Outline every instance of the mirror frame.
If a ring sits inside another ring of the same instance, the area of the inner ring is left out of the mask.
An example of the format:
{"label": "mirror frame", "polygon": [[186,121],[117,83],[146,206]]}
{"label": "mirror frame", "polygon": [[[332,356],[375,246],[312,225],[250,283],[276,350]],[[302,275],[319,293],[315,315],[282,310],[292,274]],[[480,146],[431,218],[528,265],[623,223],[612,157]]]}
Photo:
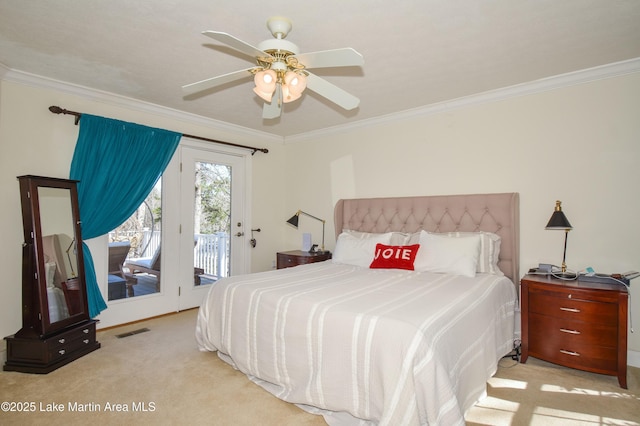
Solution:
{"label": "mirror frame", "polygon": [[[51,334],[89,318],[88,310],[80,216],[78,202],[77,181],[65,179],[27,175],[18,177],[20,185],[24,234],[23,255],[22,297],[23,301],[23,327],[15,336],[39,338]],[[75,238],[76,252],[77,278],[70,278],[66,277],[66,281],[77,280],[80,302],[80,308],[78,312],[71,314],[65,318],[55,322],[50,322],[48,295],[46,278],[39,188],[56,188],[69,190],[70,197],[73,235],[69,237]]]}

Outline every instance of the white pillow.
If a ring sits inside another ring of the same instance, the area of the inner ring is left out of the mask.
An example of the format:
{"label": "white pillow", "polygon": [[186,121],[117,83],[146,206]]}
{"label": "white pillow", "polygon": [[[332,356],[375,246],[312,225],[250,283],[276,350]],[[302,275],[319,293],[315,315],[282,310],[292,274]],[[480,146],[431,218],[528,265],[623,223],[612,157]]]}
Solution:
{"label": "white pillow", "polygon": [[408,235],[407,242],[406,240],[406,245],[419,244],[420,242],[420,237],[423,232],[427,232],[423,230]]}
{"label": "white pillow", "polygon": [[446,273],[471,277],[475,277],[480,250],[480,235],[478,234],[453,238],[449,236],[429,233],[422,231],[420,235],[420,247],[414,263],[414,267],[416,271],[424,271]]}
{"label": "white pillow", "polygon": [[480,252],[476,272],[479,273],[485,273],[503,276],[504,274],[498,266],[501,243],[501,238],[499,235],[489,232],[480,231],[476,232],[450,232],[445,235],[452,237],[463,237],[478,234],[480,235]]}
{"label": "white pillow", "polygon": [[[501,237],[494,233],[481,231],[475,232],[459,232],[437,233],[429,233],[431,234],[452,237],[463,237],[476,235],[480,235],[480,251],[476,271],[478,273],[485,273],[503,276],[504,274],[498,266],[501,243]],[[409,235],[407,241],[407,245],[420,243],[420,237],[421,233],[426,231],[421,231]]]}
{"label": "white pillow", "polygon": [[372,261],[375,253],[376,244],[380,243],[389,245],[392,237],[392,233],[378,234],[372,234],[354,235],[348,232],[343,232],[338,237],[332,258],[333,263],[339,263],[365,267],[368,268]]}
{"label": "white pillow", "polygon": [[[398,232],[390,232],[391,236],[390,245],[406,245],[410,235],[406,233]],[[343,230],[343,232],[352,236],[359,239],[366,238],[374,238],[381,235],[386,235],[386,233],[371,233],[359,231],[349,230]],[[418,244],[417,240],[414,244]]]}

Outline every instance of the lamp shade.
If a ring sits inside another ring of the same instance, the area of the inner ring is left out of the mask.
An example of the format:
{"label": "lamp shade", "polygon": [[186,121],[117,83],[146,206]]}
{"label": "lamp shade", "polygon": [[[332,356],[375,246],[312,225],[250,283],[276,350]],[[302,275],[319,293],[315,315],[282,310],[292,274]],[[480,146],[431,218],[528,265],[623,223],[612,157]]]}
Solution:
{"label": "lamp shade", "polygon": [[299,219],[299,215],[297,212],[296,214],[291,217],[291,218],[287,220],[287,222],[296,228],[298,228]]}
{"label": "lamp shade", "polygon": [[573,228],[561,208],[561,201],[558,200],[554,211],[550,219],[545,228],[545,229],[550,230],[569,230]]}
{"label": "lamp shade", "polygon": [[287,103],[299,99],[306,86],[306,76],[292,71],[288,71],[285,75],[284,79],[283,92],[283,102]]}
{"label": "lamp shade", "polygon": [[300,98],[302,94],[292,92],[288,86],[284,85],[282,87],[282,98],[284,103],[288,103],[296,100]]}
{"label": "lamp shade", "polygon": [[254,92],[263,99],[268,102],[271,102],[272,96],[277,84],[277,76],[275,71],[269,69],[257,72],[254,77],[254,82],[256,86],[254,89]]}
{"label": "lamp shade", "polygon": [[306,86],[306,76],[300,72],[300,74],[292,71],[288,71],[285,75],[284,80],[286,85],[290,87],[290,91],[293,93],[300,94],[305,90]]}

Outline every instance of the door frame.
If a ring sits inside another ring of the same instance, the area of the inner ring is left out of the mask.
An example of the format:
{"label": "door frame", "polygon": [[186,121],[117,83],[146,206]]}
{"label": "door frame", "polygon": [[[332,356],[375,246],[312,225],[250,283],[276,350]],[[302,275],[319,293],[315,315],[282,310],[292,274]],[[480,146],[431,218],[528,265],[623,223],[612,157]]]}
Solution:
{"label": "door frame", "polygon": [[[239,182],[243,188],[239,198],[232,200],[233,206],[233,214],[229,238],[231,243],[231,268],[228,275],[237,275],[250,272],[251,252],[248,248],[250,236],[250,200],[247,181],[250,176],[247,169],[251,162],[249,153],[245,151],[238,152],[227,149],[217,149],[210,144],[204,145],[200,142],[191,143],[187,141],[180,147],[181,169],[181,221],[181,238],[179,262],[180,266],[179,292],[180,296],[178,306],[180,310],[199,306],[209,289],[210,285],[195,286],[193,276],[193,208],[193,193],[188,193],[187,188],[194,184],[192,175],[187,175],[186,171],[191,171],[192,165],[186,163],[199,161],[230,165],[232,169],[232,192]],[[235,227],[237,222],[243,223],[241,228]],[[239,231],[244,235],[234,236]]]}

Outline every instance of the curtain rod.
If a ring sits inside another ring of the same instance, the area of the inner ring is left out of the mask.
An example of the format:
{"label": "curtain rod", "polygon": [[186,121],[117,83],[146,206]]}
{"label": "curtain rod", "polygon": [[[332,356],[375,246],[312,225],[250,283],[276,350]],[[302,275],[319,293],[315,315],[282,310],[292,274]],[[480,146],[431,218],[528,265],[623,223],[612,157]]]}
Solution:
{"label": "curtain rod", "polygon": [[[249,146],[216,140],[199,136],[192,135],[186,134],[182,134],[182,136],[205,141],[210,142],[231,146],[247,149],[252,151],[251,155],[253,155],[258,151],[265,153],[270,152],[265,148],[257,148]],[[71,115],[75,116],[75,124],[78,125],[80,118],[82,114],[78,112],[67,110],[58,106],[50,106],[49,111],[55,114],[60,114]]]}

